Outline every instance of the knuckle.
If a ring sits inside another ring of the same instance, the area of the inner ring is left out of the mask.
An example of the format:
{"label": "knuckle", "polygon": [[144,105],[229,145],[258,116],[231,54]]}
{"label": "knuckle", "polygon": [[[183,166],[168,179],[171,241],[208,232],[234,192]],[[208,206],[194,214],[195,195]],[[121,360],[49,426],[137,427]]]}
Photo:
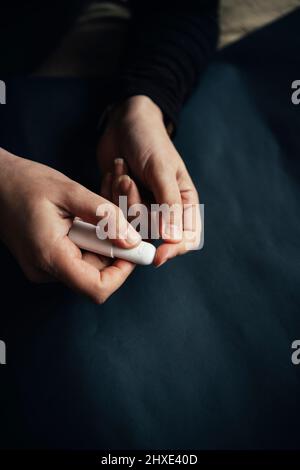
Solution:
{"label": "knuckle", "polygon": [[76,198],[80,198],[83,192],[83,188],[81,185],[70,179],[68,179],[65,183],[65,192],[69,197]]}
{"label": "knuckle", "polygon": [[92,299],[97,305],[103,305],[106,299],[105,294],[104,288],[103,290],[101,283],[101,280],[100,279],[96,281],[91,285],[91,291],[90,291]]}
{"label": "knuckle", "polygon": [[109,295],[108,290],[104,285],[103,287],[101,280],[98,281],[93,284],[91,292],[92,294],[92,298],[96,304],[100,305],[104,304],[107,299]]}
{"label": "knuckle", "polygon": [[157,162],[155,166],[153,168],[153,172],[158,176],[159,176],[164,179],[166,183],[172,181],[176,178],[176,166],[172,160],[168,159],[166,160]]}
{"label": "knuckle", "polygon": [[98,292],[93,295],[93,299],[96,304],[99,305],[103,305],[107,299],[108,296],[106,295],[102,292]]}
{"label": "knuckle", "polygon": [[84,193],[84,189],[83,186],[76,182],[68,178],[64,181],[62,196],[64,200],[65,204],[67,204],[67,205],[72,201],[78,201],[82,198]]}

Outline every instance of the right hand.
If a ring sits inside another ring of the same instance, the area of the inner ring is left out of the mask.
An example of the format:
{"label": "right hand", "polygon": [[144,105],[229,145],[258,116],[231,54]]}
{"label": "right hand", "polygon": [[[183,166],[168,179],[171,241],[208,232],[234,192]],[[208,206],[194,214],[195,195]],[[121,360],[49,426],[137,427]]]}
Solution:
{"label": "right hand", "polygon": [[59,280],[76,290],[87,295],[97,303],[102,303],[123,284],[134,268],[132,263],[122,260],[116,260],[111,264],[111,260],[88,252],[83,253],[67,236],[75,215],[88,222],[97,223],[96,210],[103,203],[111,205],[114,214],[119,218],[117,236],[113,243],[124,248],[130,248],[140,243],[140,236],[126,220],[119,208],[59,172],[44,165],[21,158],[0,148],[0,237],[15,257],[28,279],[34,282],[44,282],[53,279]]}

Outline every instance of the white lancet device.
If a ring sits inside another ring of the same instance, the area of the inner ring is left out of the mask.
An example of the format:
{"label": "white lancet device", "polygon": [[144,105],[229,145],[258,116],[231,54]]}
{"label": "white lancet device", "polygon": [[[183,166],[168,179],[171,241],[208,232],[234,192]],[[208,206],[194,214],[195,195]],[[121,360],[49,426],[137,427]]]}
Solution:
{"label": "white lancet device", "polygon": [[109,240],[102,240],[98,238],[96,229],[98,228],[95,225],[81,221],[82,220],[75,219],[69,233],[69,237],[79,248],[112,258],[119,258],[141,265],[150,265],[154,260],[156,249],[152,244],[142,241],[141,241],[139,245],[133,248],[126,249],[117,247]]}

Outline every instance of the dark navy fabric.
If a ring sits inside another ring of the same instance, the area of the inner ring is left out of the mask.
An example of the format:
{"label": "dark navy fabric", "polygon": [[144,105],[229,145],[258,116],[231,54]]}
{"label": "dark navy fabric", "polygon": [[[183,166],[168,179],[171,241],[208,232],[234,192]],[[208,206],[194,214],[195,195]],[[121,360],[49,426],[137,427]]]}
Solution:
{"label": "dark navy fabric", "polygon": [[[187,105],[181,117],[176,144],[187,164],[205,205],[205,245],[203,250],[177,259],[160,268],[138,268],[125,285],[105,305],[97,306],[61,285],[32,285],[24,279],[14,261],[3,247],[1,253],[1,277],[0,338],[7,342],[7,366],[0,366],[1,401],[0,446],[5,447],[81,448],[129,448],[253,449],[300,448],[300,368],[291,363],[291,343],[300,337],[300,219],[300,108],[291,103],[291,83],[299,77],[300,11],[221,52],[202,79],[197,92]],[[0,144],[18,154],[52,165],[95,190],[98,183],[94,160],[96,136],[94,131],[101,102],[96,84],[91,81],[24,79],[8,82],[8,104],[1,107]]]}

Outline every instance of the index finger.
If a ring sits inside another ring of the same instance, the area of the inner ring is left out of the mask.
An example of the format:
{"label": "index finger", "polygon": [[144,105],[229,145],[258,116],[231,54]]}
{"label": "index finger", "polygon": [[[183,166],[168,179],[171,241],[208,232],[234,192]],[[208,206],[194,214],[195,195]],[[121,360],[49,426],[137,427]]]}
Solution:
{"label": "index finger", "polygon": [[98,304],[102,304],[106,299],[122,285],[134,269],[135,265],[129,262],[122,260],[117,260],[111,265],[106,267],[101,271],[83,259],[80,251],[67,236],[60,240],[57,244],[52,255],[51,263],[55,277],[70,287],[78,292],[85,294]]}
{"label": "index finger", "polygon": [[181,242],[177,244],[164,243],[158,247],[155,258],[154,263],[157,267],[163,265],[167,260],[186,253],[191,250],[195,250],[200,248],[200,246],[202,235],[202,223],[198,194],[192,183],[190,189],[182,190],[181,189],[183,209],[183,229]]}

